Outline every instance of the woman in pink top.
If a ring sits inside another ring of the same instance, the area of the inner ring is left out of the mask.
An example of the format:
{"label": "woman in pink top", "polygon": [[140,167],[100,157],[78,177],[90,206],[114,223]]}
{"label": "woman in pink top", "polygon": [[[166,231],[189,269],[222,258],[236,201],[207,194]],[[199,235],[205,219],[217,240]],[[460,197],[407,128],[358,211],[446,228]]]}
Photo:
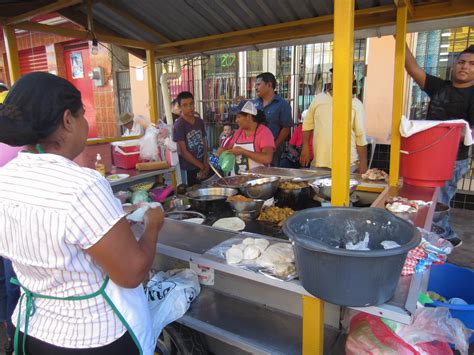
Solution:
{"label": "woman in pink top", "polygon": [[244,101],[239,104],[237,116],[237,121],[239,128],[234,134],[232,139],[226,145],[224,149],[236,156],[235,173],[239,174],[259,166],[271,165],[275,146],[273,135],[269,128],[264,125],[265,119],[263,111],[258,111],[252,101]]}
{"label": "woman in pink top", "polygon": [[[303,144],[303,137],[302,124],[299,124],[295,129],[289,141],[289,144],[286,152],[282,156],[280,164],[280,167],[289,168],[301,168],[299,161]],[[309,141],[310,149],[310,163],[313,159],[313,149],[312,151],[313,142],[312,133]],[[308,110],[304,110],[302,114],[302,121],[304,120]]]}

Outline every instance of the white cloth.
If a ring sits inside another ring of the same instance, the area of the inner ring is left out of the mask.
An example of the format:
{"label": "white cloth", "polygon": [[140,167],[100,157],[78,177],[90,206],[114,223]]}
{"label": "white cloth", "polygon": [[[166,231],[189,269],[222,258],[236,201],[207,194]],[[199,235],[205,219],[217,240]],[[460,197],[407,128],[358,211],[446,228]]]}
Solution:
{"label": "white cloth", "polygon": [[[75,163],[63,157],[52,154],[35,154],[20,152],[16,158],[0,169],[0,255],[11,260],[20,283],[33,292],[58,297],[80,296],[95,292],[101,287],[106,276],[103,271],[85,251],[98,242],[125,214],[118,199],[114,198],[109,182],[94,170],[80,167]],[[75,348],[100,347],[111,343],[123,335],[126,329],[103,298],[99,296],[89,300],[76,301],[36,299],[35,303],[36,311],[30,319],[28,334],[41,340],[60,347]],[[127,301],[139,291],[132,289],[121,289],[122,301],[120,308],[136,314],[146,326],[147,316],[140,307],[140,302]],[[11,320],[16,324],[18,312],[18,305]],[[20,329],[24,329],[23,316]],[[22,314],[26,311],[23,303]]]}
{"label": "white cloth", "polygon": [[142,126],[139,124],[135,122],[134,121],[132,128],[133,129],[130,129],[126,128],[122,137],[135,136],[140,136],[144,134],[144,130]]}
{"label": "white cloth", "polygon": [[149,208],[159,208],[163,209],[161,203],[157,202],[153,202],[149,203],[142,203],[141,206],[132,213],[127,216],[127,220],[134,222],[141,223],[145,220],[144,219],[145,214]]}
{"label": "white cloth", "polygon": [[402,116],[400,127],[400,133],[402,137],[409,137],[415,134],[420,132],[431,128],[441,124],[450,123],[461,123],[465,125],[464,130],[464,145],[469,146],[473,144],[474,142],[471,129],[468,122],[461,119],[444,121],[432,120],[409,120],[404,116]]}

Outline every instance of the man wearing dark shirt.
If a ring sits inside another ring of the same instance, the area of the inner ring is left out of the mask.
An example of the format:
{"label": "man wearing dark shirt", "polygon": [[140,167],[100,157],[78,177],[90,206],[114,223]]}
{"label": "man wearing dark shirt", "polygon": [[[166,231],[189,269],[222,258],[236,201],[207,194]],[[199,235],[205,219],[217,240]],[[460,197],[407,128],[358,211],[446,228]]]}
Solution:
{"label": "man wearing dark shirt", "polygon": [[173,131],[173,139],[178,145],[178,149],[181,171],[183,180],[190,186],[197,184],[209,174],[209,169],[206,133],[203,120],[195,115],[194,106],[194,100],[193,95],[189,92],[182,92],[176,97],[181,110],[181,116],[174,122]]}
{"label": "man wearing dark shirt", "polygon": [[256,108],[264,111],[266,118],[267,127],[272,131],[274,137],[276,149],[273,156],[272,166],[279,166],[284,144],[290,134],[290,130],[293,124],[291,112],[291,108],[288,102],[275,92],[276,86],[276,78],[272,73],[267,72],[258,74],[256,84],[256,92],[258,97],[255,102]]}
{"label": "man wearing dark shirt", "polygon": [[[429,75],[417,64],[416,60],[407,46],[406,53],[405,67],[408,73],[420,87],[424,91],[429,95],[430,101],[426,119],[431,120],[443,120],[462,119],[468,122],[472,128],[474,125],[474,44],[460,53],[453,65],[452,70],[452,81],[445,80]],[[469,147],[464,145],[461,140],[459,147],[453,178],[444,185],[440,190],[438,201],[449,206],[451,200],[455,195],[458,183],[468,171],[469,159]],[[449,214],[440,222],[438,226],[445,230],[442,237],[450,241],[454,246],[458,246],[463,242],[449,225]]]}

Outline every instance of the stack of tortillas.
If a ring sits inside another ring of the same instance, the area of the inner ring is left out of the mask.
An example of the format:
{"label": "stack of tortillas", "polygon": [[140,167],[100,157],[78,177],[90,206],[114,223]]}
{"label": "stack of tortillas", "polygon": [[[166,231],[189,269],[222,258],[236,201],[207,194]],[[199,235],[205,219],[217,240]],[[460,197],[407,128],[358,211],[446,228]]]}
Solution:
{"label": "stack of tortillas", "polygon": [[228,218],[223,218],[216,221],[212,226],[216,228],[224,229],[234,231],[240,231],[244,229],[245,229],[245,222],[241,219],[237,217],[230,217]]}

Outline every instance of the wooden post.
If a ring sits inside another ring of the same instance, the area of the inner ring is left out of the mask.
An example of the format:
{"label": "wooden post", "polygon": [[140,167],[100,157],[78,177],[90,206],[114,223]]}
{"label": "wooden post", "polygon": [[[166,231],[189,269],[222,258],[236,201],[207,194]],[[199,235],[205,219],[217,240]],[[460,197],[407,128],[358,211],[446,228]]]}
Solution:
{"label": "wooden post", "polygon": [[10,80],[10,84],[12,85],[21,77],[17,45],[14,28],[10,26],[6,25],[3,26],[4,38],[5,45],[8,65]]}
{"label": "wooden post", "polygon": [[149,103],[150,119],[152,123],[156,124],[158,121],[158,112],[157,89],[156,73],[155,64],[155,60],[154,51],[150,49],[146,49],[147,59],[147,63],[148,83]]}

